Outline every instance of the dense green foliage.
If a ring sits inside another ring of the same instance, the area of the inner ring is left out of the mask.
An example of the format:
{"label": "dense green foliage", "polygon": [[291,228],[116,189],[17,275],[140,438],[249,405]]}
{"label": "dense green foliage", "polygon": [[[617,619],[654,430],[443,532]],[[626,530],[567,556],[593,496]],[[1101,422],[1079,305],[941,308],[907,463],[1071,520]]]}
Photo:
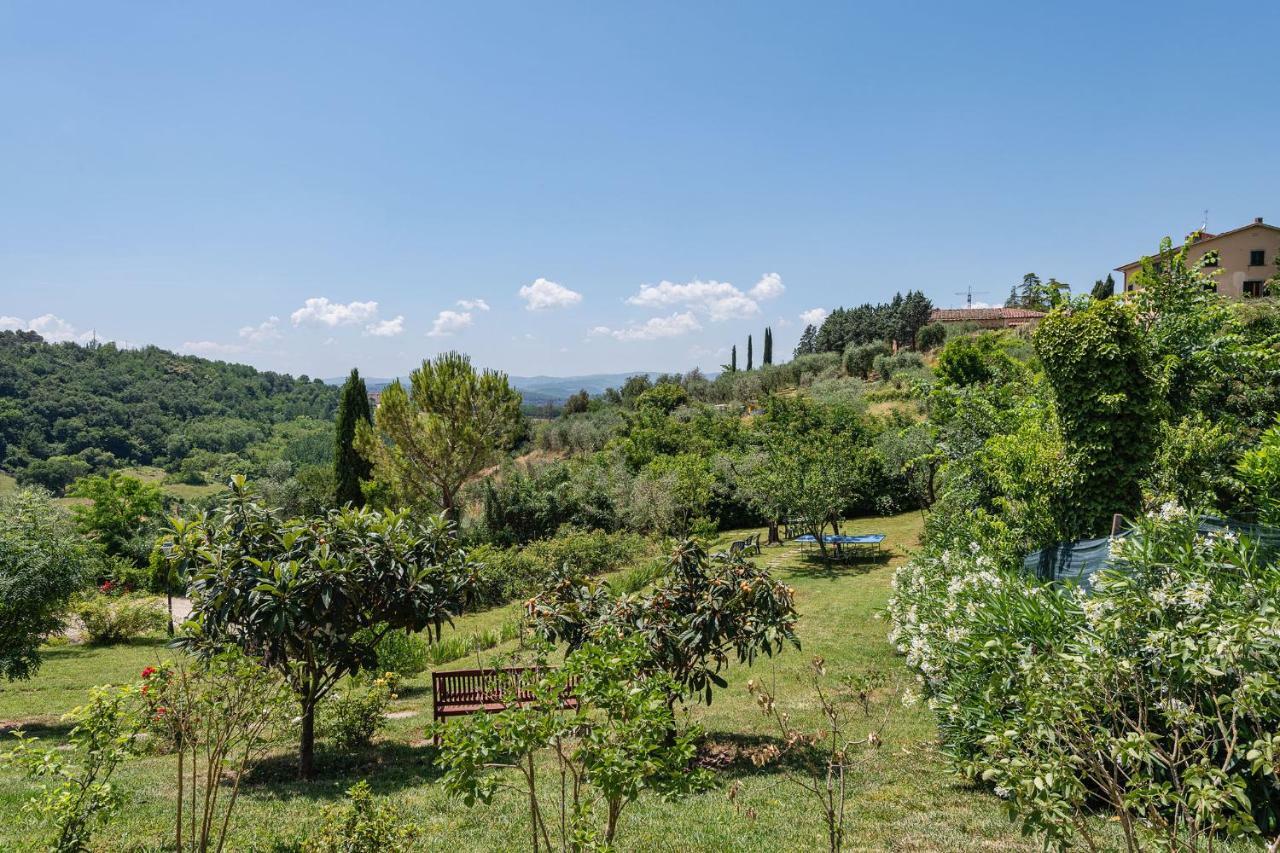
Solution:
{"label": "dense green foliage", "polygon": [[133,558],[138,562],[144,562],[155,539],[154,528],[162,515],[164,498],[158,486],[113,471],[105,476],[90,476],[75,482],[67,494],[88,501],[71,506],[71,511],[80,530],[102,544],[108,554]]}
{"label": "dense green foliage", "polygon": [[358,423],[372,424],[372,416],[366,385],[354,367],[342,388],[336,421],[334,460],[334,502],[339,506],[350,504],[357,507],[363,506],[365,501],[361,483],[371,477],[372,466],[354,447]]}
{"label": "dense green foliage", "polygon": [[[1144,262],[1136,291],[1067,300],[1062,287],[1028,276],[1022,295],[1052,310],[1027,341],[1009,332],[956,337],[941,352],[928,406],[937,494],[921,554],[895,576],[892,639],[923,682],[948,752],[961,774],[989,782],[1027,829],[1056,849],[1103,849],[1089,816],[1101,806],[1112,813],[1127,849],[1212,849],[1225,838],[1274,838],[1280,831],[1277,659],[1280,567],[1276,556],[1229,530],[1205,533],[1196,512],[1247,520],[1275,518],[1277,417],[1280,406],[1280,314],[1273,303],[1233,304],[1215,294],[1208,271],[1165,242],[1159,257]],[[1076,589],[1039,581],[1019,570],[1027,552],[1056,542],[1108,534],[1114,513],[1125,517],[1104,570]]]}
{"label": "dense green foliage", "polygon": [[681,696],[711,703],[714,688],[728,686],[720,672],[733,658],[749,664],[762,654],[772,656],[789,644],[800,647],[795,631],[797,618],[793,589],[775,580],[768,571],[740,558],[712,559],[695,543],[686,539],[674,549],[664,574],[658,578],[651,593],[617,597],[607,584],[595,584],[565,565],[548,587],[530,602],[529,613],[536,632],[550,642],[564,642],[570,650],[614,637],[636,637],[646,648],[646,669],[668,675]]}
{"label": "dense green foliage", "polygon": [[520,410],[520,395],[510,387],[505,374],[489,370],[477,371],[466,356],[450,351],[424,363],[411,374],[408,391],[396,380],[384,390],[372,424],[357,424],[356,450],[373,463],[376,482],[403,505],[434,507],[456,521],[459,516],[458,497],[463,484],[494,463],[521,436],[524,426]]}
{"label": "dense green foliage", "polygon": [[39,483],[57,492],[80,476],[130,464],[157,465],[176,471],[192,454],[240,453],[271,435],[273,425],[299,418],[331,419],[337,402],[337,391],[317,379],[299,378],[191,356],[181,356],[153,347],[124,351],[112,345],[47,344],[34,332],[1,331],[0,336],[0,466],[25,482]]}
{"label": "dense green foliage", "polygon": [[74,593],[90,579],[101,563],[98,551],[77,533],[65,514],[40,490],[23,489],[0,497],[0,677],[7,679],[28,679],[39,667],[39,648],[42,642],[61,628],[63,612]]}
{"label": "dense green foliage", "polygon": [[[531,687],[534,700],[493,714],[470,715],[436,729],[443,741],[438,761],[447,790],[468,805],[491,803],[501,787],[500,770],[521,777],[529,806],[529,832],[533,851],[613,849],[624,810],[647,791],[671,800],[709,786],[709,773],[692,767],[698,730],[680,726],[667,698],[677,686],[649,660],[644,644],[611,639],[585,645],[569,653],[562,670],[545,670]],[[538,787],[535,754],[550,750],[562,780],[557,797]],[[569,696],[575,703],[565,709]]]}
{"label": "dense green foliage", "polygon": [[583,577],[595,577],[641,559],[652,552],[652,545],[639,535],[621,532],[588,531],[565,527],[555,536],[532,542],[526,545],[503,548],[483,544],[471,550],[470,557],[478,566],[474,582],[469,591],[473,605],[482,607],[499,605],[518,598],[525,598],[547,587],[553,577],[567,566],[576,574]]}
{"label": "dense green foliage", "polygon": [[891,302],[882,304],[865,304],[852,309],[838,308],[831,312],[817,330],[811,345],[813,350],[797,351],[797,355],[811,352],[844,352],[849,345],[877,342],[891,342],[900,347],[910,347],[916,344],[916,333],[929,322],[933,304],[922,292],[909,290],[906,295],[896,294]]}
{"label": "dense green foliage", "polygon": [[224,504],[213,515],[192,521],[177,519],[168,542],[174,561],[188,568],[193,609],[180,644],[206,655],[236,645],[281,674],[299,701],[302,721],[299,772],[304,779],[313,773],[314,722],[317,703],[344,677],[376,666],[378,640],[391,630],[437,630],[461,611],[473,571],[445,519],[433,516],[425,526],[414,522],[407,511],[383,513],[348,507],[314,519],[281,520],[255,497],[242,478],[236,479]]}
{"label": "dense green foliage", "polygon": [[1091,301],[1081,308],[1067,307],[1049,314],[1037,329],[1033,340],[1053,395],[1070,478],[1060,485],[1058,518],[1063,529],[1080,535],[1108,531],[1113,513],[1132,513],[1141,503],[1143,478],[1151,469],[1155,435],[1162,402],[1153,373],[1150,354],[1131,306],[1114,300]]}
{"label": "dense green foliage", "polygon": [[1218,835],[1274,837],[1280,830],[1280,802],[1276,781],[1280,768],[1280,688],[1275,675],[1280,665],[1280,563],[1231,533],[1202,534],[1195,517],[1168,507],[1161,514],[1140,520],[1136,532],[1114,546],[1113,569],[1098,576],[1089,591],[1055,588],[998,568],[986,554],[952,551],[913,562],[895,576],[893,639],[925,682],[948,751],[962,773],[991,782],[1025,824],[1059,849],[1090,842],[1086,816],[1099,802],[1115,812],[1133,851],[1175,834],[1185,836],[1190,850]]}

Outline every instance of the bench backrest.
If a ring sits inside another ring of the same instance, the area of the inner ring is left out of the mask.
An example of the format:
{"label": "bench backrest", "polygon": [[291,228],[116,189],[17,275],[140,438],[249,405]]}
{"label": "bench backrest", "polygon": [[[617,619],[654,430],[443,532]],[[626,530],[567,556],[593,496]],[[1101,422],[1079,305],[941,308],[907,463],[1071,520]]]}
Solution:
{"label": "bench backrest", "polygon": [[535,681],[538,671],[534,668],[504,668],[500,669],[477,669],[433,672],[433,693],[438,704],[459,704],[501,701],[514,695],[518,701],[527,701],[532,698],[530,684]]}
{"label": "bench backrest", "polygon": [[448,705],[505,702],[512,699],[517,702],[529,702],[534,699],[533,688],[542,672],[539,667],[511,667],[496,669],[477,669],[432,672],[434,703],[440,708]]}

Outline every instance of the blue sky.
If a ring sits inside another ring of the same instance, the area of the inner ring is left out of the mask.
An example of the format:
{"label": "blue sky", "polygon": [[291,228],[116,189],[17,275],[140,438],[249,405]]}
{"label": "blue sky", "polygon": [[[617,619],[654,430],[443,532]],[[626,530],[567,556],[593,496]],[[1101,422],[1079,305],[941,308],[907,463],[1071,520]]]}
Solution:
{"label": "blue sky", "polygon": [[961,304],[966,286],[999,303],[1027,270],[1086,288],[1111,268],[1199,225],[1207,207],[1211,231],[1280,216],[1280,101],[1273,61],[1280,11],[1275,4],[830,3],[184,4],[0,3],[0,325],[35,326],[54,338],[98,337],[162,346],[309,375],[338,376],[355,363],[368,375],[402,374],[432,353],[454,348],[514,375],[715,368],[747,334],[773,325],[778,351],[790,351],[809,311],[889,298],[898,289],[921,288],[939,305]]}

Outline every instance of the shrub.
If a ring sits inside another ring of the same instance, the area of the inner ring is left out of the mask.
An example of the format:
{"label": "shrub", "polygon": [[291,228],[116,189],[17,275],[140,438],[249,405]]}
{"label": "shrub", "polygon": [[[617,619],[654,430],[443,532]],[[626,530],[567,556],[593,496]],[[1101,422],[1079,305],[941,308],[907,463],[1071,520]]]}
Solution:
{"label": "shrub", "polygon": [[758,655],[774,656],[788,644],[798,647],[793,589],[741,557],[711,560],[696,542],[687,539],[676,546],[652,593],[618,598],[607,585],[595,585],[565,569],[528,606],[535,634],[550,642],[564,641],[571,652],[588,642],[631,635],[646,644],[645,664],[669,676],[683,695],[711,704],[714,687],[728,686],[719,672],[735,657],[740,663],[752,664]]}
{"label": "shrub", "polygon": [[38,739],[28,737],[19,729],[12,733],[19,743],[4,757],[5,761],[19,765],[31,775],[44,780],[40,792],[24,805],[24,811],[33,812],[52,825],[54,831],[47,848],[58,853],[78,853],[87,849],[94,830],[109,819],[122,804],[122,792],[110,782],[119,764],[128,756],[141,722],[134,712],[132,688],[97,687],[91,691],[89,702],[67,716],[76,724],[68,736],[70,752],[59,749],[41,751]]}
{"label": "shrub", "polygon": [[1009,358],[1000,345],[1000,336],[995,333],[983,333],[976,336],[955,336],[950,339],[939,354],[935,368],[942,381],[953,386],[963,387],[990,381],[998,376],[1008,366]]}
{"label": "shrub", "polygon": [[[520,777],[528,805],[529,827],[534,849],[614,849],[620,818],[625,808],[647,791],[671,800],[703,789],[711,783],[707,771],[691,767],[695,755],[696,729],[682,728],[668,698],[677,688],[670,677],[654,668],[641,641],[614,641],[583,646],[569,654],[561,670],[546,670],[533,689],[534,700],[494,714],[472,714],[432,728],[443,744],[437,760],[446,791],[469,805],[489,803],[503,786],[500,773]],[[537,786],[535,754],[549,749],[562,781],[572,779],[572,784]],[[563,699],[571,688],[578,705],[563,710]]]}
{"label": "shrub", "polygon": [[428,651],[430,644],[424,633],[413,633],[401,630],[389,631],[379,642],[377,648],[377,665],[379,670],[385,672],[393,672],[403,676],[417,675],[425,670],[429,664]]}
{"label": "shrub", "polygon": [[481,606],[495,606],[517,598],[523,598],[543,588],[554,571],[568,564],[576,572],[586,576],[595,576],[618,568],[646,552],[647,547],[643,538],[635,534],[589,531],[573,528],[563,528],[555,537],[535,542],[523,548],[500,548],[481,546],[471,551],[471,558],[478,566],[474,589],[474,602]]}
{"label": "shrub", "polygon": [[83,628],[88,642],[94,645],[105,645],[126,642],[149,632],[163,629],[167,624],[167,615],[160,601],[150,596],[129,594],[119,595],[101,592],[84,595],[75,605],[73,611]]}
{"label": "shrub", "polygon": [[1237,471],[1253,498],[1258,502],[1260,519],[1267,523],[1280,525],[1280,416],[1275,424],[1263,434],[1257,447],[1244,453],[1238,463]]}
{"label": "shrub", "polygon": [[1280,736],[1280,643],[1280,571],[1276,559],[1230,533],[1202,534],[1196,518],[1169,504],[1158,515],[1140,519],[1131,535],[1113,544],[1111,568],[1095,576],[1091,587],[1075,591],[1051,587],[997,568],[978,548],[917,559],[896,573],[890,609],[895,625],[891,638],[925,683],[947,751],[963,774],[991,782],[1029,831],[1039,832],[1053,848],[1082,844],[1098,850],[1085,816],[1100,803],[1113,810],[1131,851],[1157,839],[1181,838],[1179,849],[1197,849],[1222,837],[1274,836],[1280,828]]}
{"label": "shrub", "polygon": [[[139,692],[147,726],[157,740],[175,751],[173,849],[180,851],[222,850],[225,844],[240,785],[249,767],[258,760],[286,725],[289,695],[280,677],[232,649],[202,663],[181,655],[159,667],[147,667],[142,671]],[[235,777],[226,793],[226,776]]]}
{"label": "shrub", "polygon": [[876,355],[873,364],[873,371],[882,381],[891,381],[897,373],[922,369],[924,364],[921,356],[917,352],[903,351],[892,355],[886,354]]}
{"label": "shrub", "polygon": [[347,802],[324,807],[321,829],[303,844],[303,853],[381,853],[408,849],[417,834],[414,828],[394,805],[376,800],[367,782],[363,780],[347,790]]}
{"label": "shrub", "polygon": [[946,342],[947,335],[946,326],[941,323],[932,323],[923,327],[917,332],[916,347],[920,352],[927,352],[938,348]]}
{"label": "shrub", "polygon": [[41,490],[23,489],[9,495],[0,496],[0,678],[11,679],[27,678],[38,669],[40,644],[62,628],[62,614],[73,594],[91,578],[99,563],[97,553],[73,528],[65,514]]}
{"label": "shrub", "polygon": [[386,723],[385,715],[393,700],[397,698],[396,691],[400,679],[396,672],[387,672],[365,685],[351,683],[345,695],[333,694],[327,702],[321,706],[320,727],[323,734],[340,750],[351,750],[367,747],[374,736]]}
{"label": "shrub", "polygon": [[845,350],[843,364],[844,370],[848,375],[866,379],[870,376],[877,357],[890,355],[892,351],[888,344],[881,342],[851,345]]}

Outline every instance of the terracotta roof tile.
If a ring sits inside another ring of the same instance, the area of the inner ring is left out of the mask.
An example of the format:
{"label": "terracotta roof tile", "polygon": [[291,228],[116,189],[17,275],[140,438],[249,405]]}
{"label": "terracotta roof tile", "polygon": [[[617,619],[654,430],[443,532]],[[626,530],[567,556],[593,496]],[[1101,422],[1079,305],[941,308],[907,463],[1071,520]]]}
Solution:
{"label": "terracotta roof tile", "polygon": [[1003,308],[996,308],[933,309],[930,318],[931,322],[944,321],[1018,320],[1040,319],[1046,315],[1042,312],[1019,308]]}

